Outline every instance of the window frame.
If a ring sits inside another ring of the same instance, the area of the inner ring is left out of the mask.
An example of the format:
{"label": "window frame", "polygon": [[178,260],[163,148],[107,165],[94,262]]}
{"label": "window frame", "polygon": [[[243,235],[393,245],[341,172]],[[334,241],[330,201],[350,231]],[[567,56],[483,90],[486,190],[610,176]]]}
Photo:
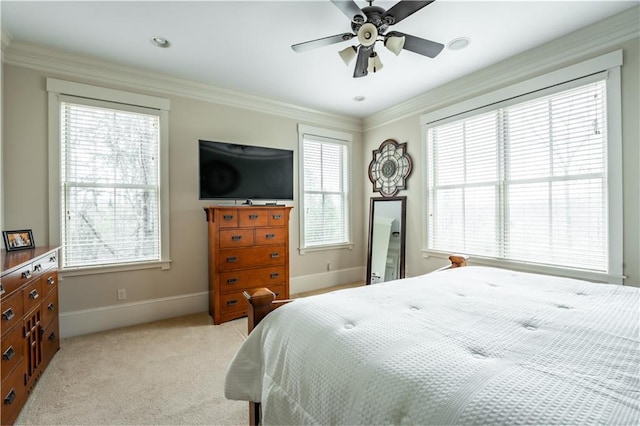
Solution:
{"label": "window frame", "polygon": [[[352,237],[353,233],[353,222],[352,217],[353,213],[352,202],[352,162],[353,162],[351,150],[353,135],[348,133],[298,124],[299,150],[298,158],[299,164],[299,192],[299,253],[303,255],[308,252],[338,249],[345,249],[352,250],[354,246]],[[347,151],[346,171],[347,185],[346,199],[347,213],[345,220],[348,228],[346,242],[340,243],[311,246],[306,246],[305,231],[305,213],[304,160],[304,146],[305,134],[318,139],[324,139],[328,142],[344,145]]]}
{"label": "window frame", "polygon": [[48,94],[48,110],[49,126],[48,131],[49,151],[49,242],[53,245],[61,245],[61,197],[60,190],[61,166],[60,157],[61,153],[60,126],[61,102],[70,100],[82,104],[84,99],[88,106],[97,103],[120,104],[134,108],[139,107],[155,110],[158,114],[160,123],[159,204],[160,259],[156,261],[147,261],[127,263],[123,262],[106,265],[68,267],[59,269],[66,276],[74,276],[157,268],[164,270],[170,269],[169,188],[169,150],[168,146],[170,101],[167,99],[50,78],[47,78],[46,87]]}
{"label": "window frame", "polygon": [[[425,153],[428,152],[428,128],[430,124],[443,121],[454,116],[461,116],[489,108],[494,104],[508,102],[515,98],[521,99],[544,96],[545,92],[554,92],[555,86],[562,85],[599,73],[606,72],[608,150],[607,154],[608,228],[609,237],[608,246],[608,273],[602,273],[571,268],[533,264],[526,262],[488,257],[474,257],[474,263],[490,266],[506,267],[531,272],[551,274],[582,279],[608,282],[614,284],[622,284],[623,277],[623,210],[622,187],[622,134],[621,111],[621,87],[620,68],[623,62],[621,49],[601,56],[572,65],[529,80],[523,81],[420,116],[420,123]],[[426,190],[422,193],[423,219],[423,257],[445,257],[450,254],[429,248],[428,210],[428,160],[425,155],[422,160],[424,165],[423,176],[423,186]]]}

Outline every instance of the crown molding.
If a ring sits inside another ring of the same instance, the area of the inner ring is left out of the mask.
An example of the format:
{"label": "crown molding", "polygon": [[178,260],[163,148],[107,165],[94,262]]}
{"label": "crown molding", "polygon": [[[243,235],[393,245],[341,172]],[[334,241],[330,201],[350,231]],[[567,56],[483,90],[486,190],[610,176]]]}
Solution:
{"label": "crown molding", "polygon": [[189,98],[237,108],[290,118],[301,122],[358,132],[362,132],[362,118],[333,114],[255,95],[179,78],[155,72],[108,62],[84,56],[75,55],[13,40],[5,45],[4,41],[5,31],[2,35],[3,62],[8,64],[87,81],[143,91]]}
{"label": "crown molding", "polygon": [[639,37],[639,27],[640,5],[635,7],[510,58],[440,86],[414,98],[364,118],[363,123],[363,131],[369,131],[410,116],[417,116],[478,95],[487,91],[508,85],[552,70],[561,65],[566,65],[584,59],[590,55],[601,54],[604,50],[619,46],[620,43]]}

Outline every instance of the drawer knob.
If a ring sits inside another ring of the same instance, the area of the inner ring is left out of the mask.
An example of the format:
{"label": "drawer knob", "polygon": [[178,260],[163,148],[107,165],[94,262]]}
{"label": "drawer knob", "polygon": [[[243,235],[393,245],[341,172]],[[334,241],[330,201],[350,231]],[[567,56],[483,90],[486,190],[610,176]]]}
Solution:
{"label": "drawer knob", "polygon": [[278,278],[280,276],[279,273],[275,272],[277,273],[272,273],[270,274],[270,278],[273,279]]}
{"label": "drawer knob", "polygon": [[55,309],[55,305],[54,303],[50,303],[47,307],[48,310],[50,311],[54,311]]}
{"label": "drawer knob", "polygon": [[10,360],[14,357],[15,353],[15,351],[11,345],[3,354],[2,357],[3,360]]}
{"label": "drawer knob", "polygon": [[27,279],[31,278],[31,271],[29,270],[30,271],[26,271],[22,272],[22,278]]}
{"label": "drawer knob", "polygon": [[38,265],[34,265],[34,271],[41,271],[42,269],[42,265],[40,264],[36,264]]}
{"label": "drawer knob", "polygon": [[240,241],[242,238],[242,236],[240,235],[235,235],[231,237],[232,241]]}
{"label": "drawer knob", "polygon": [[275,214],[271,217],[276,220],[281,219],[281,214]]}
{"label": "drawer knob", "polygon": [[231,279],[227,279],[227,284],[231,284],[229,285],[235,284],[239,281],[238,280],[237,278],[229,278]]}
{"label": "drawer knob", "polygon": [[12,388],[11,390],[4,399],[4,404],[6,405],[10,405],[15,401],[16,397],[16,393],[15,389]]}
{"label": "drawer knob", "polygon": [[228,301],[227,302],[227,306],[233,306],[237,304],[239,302],[235,299],[233,299]]}
{"label": "drawer knob", "polygon": [[275,238],[275,234],[266,234],[266,239],[271,239]]}
{"label": "drawer knob", "polygon": [[273,253],[271,253],[270,256],[272,258],[277,258],[279,257],[279,253],[275,252]]}
{"label": "drawer knob", "polygon": [[53,277],[49,277],[47,281],[48,284],[51,285],[55,284],[55,279]]}
{"label": "drawer knob", "polygon": [[226,260],[228,263],[232,263],[237,262],[237,257],[235,256],[231,256],[233,257],[227,257]]}
{"label": "drawer knob", "polygon": [[251,214],[250,216],[249,214],[249,219],[252,220],[257,220],[259,216],[255,214]]}
{"label": "drawer knob", "polygon": [[2,313],[2,318],[5,320],[9,321],[13,319],[15,315],[13,309],[11,308],[9,308]]}
{"label": "drawer knob", "polygon": [[0,295],[4,294],[5,292],[5,290],[2,284],[0,284]]}
{"label": "drawer knob", "polygon": [[227,221],[233,220],[234,216],[235,215],[223,215],[223,219]]}
{"label": "drawer knob", "polygon": [[55,262],[57,261],[57,257],[54,255],[49,258],[49,262]]}
{"label": "drawer knob", "polygon": [[274,292],[274,294],[277,298],[279,296],[279,292]]}
{"label": "drawer knob", "polygon": [[34,289],[29,293],[29,297],[33,300],[37,299],[39,296],[38,291]]}
{"label": "drawer knob", "polygon": [[49,335],[48,340],[52,341],[56,339],[56,335],[55,332],[53,332]]}

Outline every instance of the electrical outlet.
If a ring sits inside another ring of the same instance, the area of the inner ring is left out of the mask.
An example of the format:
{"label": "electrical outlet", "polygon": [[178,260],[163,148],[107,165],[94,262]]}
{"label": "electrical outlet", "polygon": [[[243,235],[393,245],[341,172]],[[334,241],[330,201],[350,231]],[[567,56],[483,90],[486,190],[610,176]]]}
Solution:
{"label": "electrical outlet", "polygon": [[117,292],[117,299],[120,300],[125,300],[126,298],[126,289],[118,289]]}

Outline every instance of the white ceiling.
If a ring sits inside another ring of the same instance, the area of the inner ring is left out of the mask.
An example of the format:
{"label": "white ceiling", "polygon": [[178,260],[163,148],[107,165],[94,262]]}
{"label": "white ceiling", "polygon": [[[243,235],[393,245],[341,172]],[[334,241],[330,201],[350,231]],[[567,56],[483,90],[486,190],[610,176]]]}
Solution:
{"label": "white ceiling", "polygon": [[[365,117],[405,101],[430,89],[638,5],[638,1],[499,1],[495,2],[438,0],[397,24],[392,29],[445,44],[458,37],[468,37],[472,41],[466,49],[456,51],[446,48],[434,60],[405,50],[397,57],[383,47],[376,48],[385,67],[380,72],[357,79],[352,78],[354,62],[347,68],[336,52],[353,43],[345,42],[302,53],[293,52],[290,45],[350,31],[350,23],[344,14],[329,1],[105,1],[4,1],[0,3],[3,31],[10,36],[10,43],[28,43],[135,67],[276,100],[321,111],[359,117]],[[151,36],[160,36],[170,40],[171,48],[162,49],[150,44]],[[396,1],[374,1],[374,5],[389,9]],[[365,96],[364,102],[353,101],[354,96]],[[355,0],[359,7],[367,6],[366,1]]]}

